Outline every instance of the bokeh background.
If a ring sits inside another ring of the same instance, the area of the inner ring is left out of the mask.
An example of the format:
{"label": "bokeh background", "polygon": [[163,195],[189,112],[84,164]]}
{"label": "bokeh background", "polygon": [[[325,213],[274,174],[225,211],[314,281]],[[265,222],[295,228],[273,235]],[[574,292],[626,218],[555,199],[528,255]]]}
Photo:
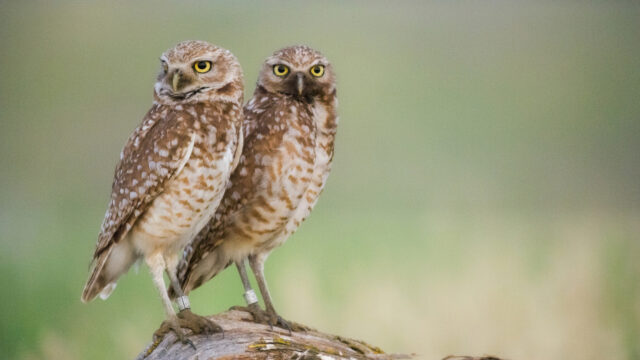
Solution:
{"label": "bokeh background", "polygon": [[[247,99],[252,92],[261,61],[281,46],[304,43],[322,50],[333,63],[338,75],[341,118],[333,173],[314,212],[287,244],[273,253],[267,264],[267,274],[277,307],[283,316],[326,331],[365,340],[391,352],[416,352],[424,359],[439,359],[448,354],[494,354],[513,359],[640,359],[640,7],[637,2],[564,2],[494,1],[388,2],[94,1],[88,2],[0,1],[0,357],[10,359],[99,359],[132,358],[145,346],[164,314],[145,267],[122,278],[111,299],[83,305],[79,298],[108,197],[118,152],[149,107],[160,53],[184,39],[205,39],[234,51],[245,69]],[[241,283],[232,267],[192,295],[193,310],[206,315],[243,302]]]}

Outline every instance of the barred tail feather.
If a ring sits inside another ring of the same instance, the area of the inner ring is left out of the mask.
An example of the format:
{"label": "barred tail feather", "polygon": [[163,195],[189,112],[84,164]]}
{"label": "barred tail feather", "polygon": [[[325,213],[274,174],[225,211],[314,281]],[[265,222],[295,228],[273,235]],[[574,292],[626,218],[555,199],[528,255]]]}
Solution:
{"label": "barred tail feather", "polygon": [[[181,265],[187,266],[186,271],[179,272],[179,279],[181,287],[185,294],[189,294],[189,292],[197,288],[207,281],[214,277],[228,266],[232,264],[232,262],[222,247],[217,247],[216,249],[210,252],[204,257],[200,259],[194,264],[190,263]],[[175,298],[176,294],[172,287],[170,288],[169,295],[171,299]]]}
{"label": "barred tail feather", "polygon": [[106,262],[109,257],[111,251],[111,247],[101,254],[98,258],[94,260],[93,268],[91,274],[84,287],[81,298],[82,302],[86,303],[94,299],[102,290],[107,284],[104,280],[103,271],[102,271]]}
{"label": "barred tail feather", "polygon": [[84,288],[81,298],[82,301],[86,303],[92,300],[99,294],[103,300],[109,297],[109,296],[116,286],[117,279],[128,270],[137,259],[133,250],[129,242],[124,239],[120,243],[114,244],[106,250],[95,259],[92,272]]}

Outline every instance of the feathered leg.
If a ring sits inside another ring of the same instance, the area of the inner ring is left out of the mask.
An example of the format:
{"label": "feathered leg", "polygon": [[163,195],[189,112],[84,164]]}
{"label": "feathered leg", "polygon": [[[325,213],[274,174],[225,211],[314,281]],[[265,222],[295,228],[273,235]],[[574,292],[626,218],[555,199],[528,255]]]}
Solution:
{"label": "feathered leg", "polygon": [[179,303],[180,311],[177,315],[179,319],[179,323],[181,327],[190,329],[195,334],[210,334],[218,332],[223,332],[223,329],[216,323],[203,316],[197,315],[191,312],[188,298],[184,293],[179,283],[176,273],[176,266],[169,266],[167,269],[167,273],[172,287],[177,295],[176,300]]}
{"label": "feathered leg", "polygon": [[160,296],[164,306],[167,318],[161,325],[159,329],[154,334],[154,343],[158,345],[169,331],[173,331],[181,342],[186,343],[190,342],[181,328],[171,302],[169,298],[163,276],[166,264],[161,254],[158,253],[145,258],[146,261],[151,273],[153,282]]}

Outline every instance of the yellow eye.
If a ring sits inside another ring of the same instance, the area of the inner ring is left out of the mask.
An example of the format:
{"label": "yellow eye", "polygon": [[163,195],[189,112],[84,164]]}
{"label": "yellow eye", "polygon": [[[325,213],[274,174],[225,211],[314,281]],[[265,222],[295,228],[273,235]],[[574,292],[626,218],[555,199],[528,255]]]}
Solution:
{"label": "yellow eye", "polygon": [[197,63],[196,61],[193,65],[194,70],[199,73],[205,73],[209,71],[210,71],[212,64],[210,61],[198,61]]}
{"label": "yellow eye", "polygon": [[289,69],[286,65],[280,64],[276,65],[274,65],[273,70],[274,74],[277,76],[283,77],[289,73]]}
{"label": "yellow eye", "polygon": [[324,73],[324,66],[322,65],[313,65],[315,66],[311,67],[310,72],[314,77],[321,77]]}

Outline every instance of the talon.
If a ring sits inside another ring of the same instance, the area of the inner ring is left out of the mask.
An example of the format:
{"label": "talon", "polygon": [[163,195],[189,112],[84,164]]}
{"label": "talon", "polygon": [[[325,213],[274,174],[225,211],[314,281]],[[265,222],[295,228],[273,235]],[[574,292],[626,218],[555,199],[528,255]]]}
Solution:
{"label": "talon", "polygon": [[277,322],[280,326],[282,328],[288,330],[290,336],[292,335],[292,331],[290,326],[288,322],[283,319],[282,317],[278,316],[277,315],[278,322]]}
{"label": "talon", "polygon": [[194,349],[192,350],[197,350],[195,344],[189,339],[184,339],[186,340],[182,343],[186,343],[188,344]]}

